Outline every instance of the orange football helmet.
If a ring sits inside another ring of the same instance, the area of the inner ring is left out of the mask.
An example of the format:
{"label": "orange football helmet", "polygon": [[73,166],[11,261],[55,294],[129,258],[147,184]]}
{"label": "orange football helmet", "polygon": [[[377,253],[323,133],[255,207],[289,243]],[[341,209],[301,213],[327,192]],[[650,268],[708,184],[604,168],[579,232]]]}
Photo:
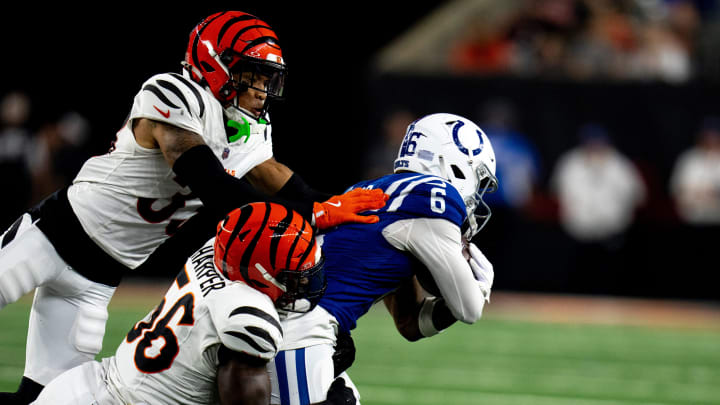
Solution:
{"label": "orange football helmet", "polygon": [[266,93],[267,97],[261,117],[265,115],[270,101],[282,99],[286,72],[286,67],[276,34],[268,24],[254,16],[240,11],[226,11],[209,16],[199,23],[191,32],[185,57],[184,66],[189,72],[191,78],[200,84],[209,88],[212,93],[223,105],[230,104],[237,105],[236,95],[247,90],[249,84],[233,79],[233,73],[247,72],[253,75],[260,74],[268,78],[265,88],[252,88]]}
{"label": "orange football helmet", "polygon": [[269,296],[279,309],[296,312],[307,312],[316,305],[326,288],[323,257],[312,227],[300,214],[279,204],[264,202],[248,204],[231,212],[218,225],[214,248],[214,261],[217,268],[226,277],[231,280],[241,281]]}

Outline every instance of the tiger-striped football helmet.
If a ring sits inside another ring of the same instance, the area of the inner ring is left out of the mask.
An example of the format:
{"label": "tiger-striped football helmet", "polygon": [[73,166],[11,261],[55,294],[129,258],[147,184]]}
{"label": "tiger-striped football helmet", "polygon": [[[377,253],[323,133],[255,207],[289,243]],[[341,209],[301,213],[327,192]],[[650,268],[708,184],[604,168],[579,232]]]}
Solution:
{"label": "tiger-striped football helmet", "polygon": [[307,312],[315,306],[324,292],[326,285],[321,249],[315,239],[313,228],[300,214],[279,204],[263,202],[248,204],[231,212],[218,225],[214,248],[214,260],[216,268],[228,279],[243,282],[269,296],[278,309],[294,312]]}
{"label": "tiger-striped football helmet", "polygon": [[270,26],[253,15],[238,11],[228,11],[214,14],[201,21],[191,32],[183,65],[193,80],[208,88],[224,107],[233,106],[238,107],[238,97],[249,88],[265,93],[266,98],[259,117],[264,119],[271,100],[282,99],[286,72],[286,68],[277,36]]}

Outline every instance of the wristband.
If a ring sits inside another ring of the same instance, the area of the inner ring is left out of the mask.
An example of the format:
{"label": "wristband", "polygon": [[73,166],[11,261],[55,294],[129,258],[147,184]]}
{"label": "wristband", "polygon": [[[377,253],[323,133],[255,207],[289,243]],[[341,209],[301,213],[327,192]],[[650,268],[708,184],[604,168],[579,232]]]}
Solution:
{"label": "wristband", "polygon": [[441,332],[435,326],[432,319],[435,306],[439,300],[439,298],[433,297],[428,297],[423,300],[420,311],[418,315],[418,324],[420,333],[425,337],[430,337],[435,335]]}

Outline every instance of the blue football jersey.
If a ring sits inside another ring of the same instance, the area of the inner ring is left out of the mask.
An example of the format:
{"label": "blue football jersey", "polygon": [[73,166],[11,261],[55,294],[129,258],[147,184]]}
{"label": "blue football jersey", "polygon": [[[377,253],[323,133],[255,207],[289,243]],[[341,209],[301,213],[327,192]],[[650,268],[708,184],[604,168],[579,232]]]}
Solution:
{"label": "blue football jersey", "polygon": [[412,218],[444,218],[460,227],[466,218],[465,206],[462,198],[455,188],[439,177],[414,173],[401,173],[388,175],[377,179],[358,183],[350,188],[382,189],[390,196],[384,207],[371,213],[379,215],[380,221],[374,224],[346,224],[332,229],[324,234],[322,248],[325,254],[325,270],[328,282],[327,289],[319,304],[338,319],[341,330],[347,332],[355,328],[357,319],[366,313],[377,300],[398,288],[399,284],[413,275],[413,267],[418,261],[409,253],[398,250],[388,243],[382,235],[383,229],[396,221]]}

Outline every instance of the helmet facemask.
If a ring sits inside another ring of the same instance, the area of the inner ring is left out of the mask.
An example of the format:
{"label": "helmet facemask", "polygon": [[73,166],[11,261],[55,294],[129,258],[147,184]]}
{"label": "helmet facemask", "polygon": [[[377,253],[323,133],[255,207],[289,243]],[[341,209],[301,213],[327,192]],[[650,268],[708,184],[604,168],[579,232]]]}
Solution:
{"label": "helmet facemask", "polygon": [[277,281],[284,286],[284,293],[276,300],[275,305],[279,310],[287,312],[297,312],[302,313],[311,311],[317,304],[324,293],[327,285],[324,269],[324,264],[325,260],[322,258],[311,268],[301,271],[294,271],[284,270],[280,271],[276,277]]}
{"label": "helmet facemask", "polygon": [[471,240],[486,224],[491,216],[491,210],[483,198],[486,193],[492,193],[496,191],[498,186],[497,179],[488,168],[486,164],[481,162],[476,168],[474,172],[477,180],[477,187],[474,194],[465,199],[465,203],[467,211],[467,218],[465,224],[463,224],[463,235],[466,240]]}
{"label": "helmet facemask", "polygon": [[221,56],[221,60],[230,60],[235,63],[229,68],[229,79],[220,91],[221,96],[226,97],[230,103],[229,107],[241,109],[247,113],[254,114],[239,104],[239,98],[242,94],[250,89],[265,94],[263,106],[258,119],[267,121],[267,112],[271,102],[283,100],[284,85],[287,74],[287,70],[284,64],[243,56],[238,56],[235,51],[228,49],[225,53],[233,56]]}

